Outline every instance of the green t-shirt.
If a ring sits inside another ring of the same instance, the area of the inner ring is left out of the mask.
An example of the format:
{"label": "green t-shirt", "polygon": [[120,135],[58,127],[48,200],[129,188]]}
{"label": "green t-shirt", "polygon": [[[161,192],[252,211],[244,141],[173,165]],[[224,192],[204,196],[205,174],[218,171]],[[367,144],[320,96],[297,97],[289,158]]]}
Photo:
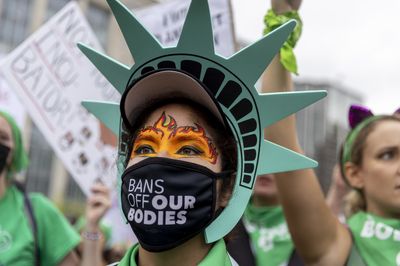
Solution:
{"label": "green t-shirt", "polygon": [[400,220],[396,219],[387,219],[363,212],[358,212],[349,219],[348,222],[349,227],[353,235],[356,247],[365,263],[370,266],[379,266],[383,265],[388,266],[400,266]]}
{"label": "green t-shirt", "polygon": [[[231,258],[227,252],[224,240],[222,239],[215,243],[207,255],[197,266],[234,266],[238,264]],[[137,266],[136,259],[139,248],[139,244],[137,244],[128,250],[123,259],[119,262],[118,266]],[[185,265],[183,261],[182,265]]]}
{"label": "green t-shirt", "polygon": [[[0,200],[0,266],[19,266],[34,265],[35,257],[33,232],[26,213],[25,208],[23,194],[12,185],[7,190],[4,196]],[[74,230],[60,212],[54,207],[50,201],[40,194],[32,193],[29,197],[31,201],[37,225],[38,242],[40,253],[41,266],[56,265],[80,242],[80,237]]]}
{"label": "green t-shirt", "polygon": [[256,264],[261,266],[277,266],[286,265],[293,251],[293,244],[288,230],[283,211],[281,207],[256,207],[251,204],[249,204],[244,214],[244,225],[250,237],[253,250],[255,254]]}

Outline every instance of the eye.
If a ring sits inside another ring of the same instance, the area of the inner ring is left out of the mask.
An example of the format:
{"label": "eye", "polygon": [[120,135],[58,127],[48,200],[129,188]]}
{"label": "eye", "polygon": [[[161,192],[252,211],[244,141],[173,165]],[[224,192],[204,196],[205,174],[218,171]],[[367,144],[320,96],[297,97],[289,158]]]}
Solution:
{"label": "eye", "polygon": [[134,151],[135,154],[138,155],[142,155],[153,154],[155,153],[154,149],[151,146],[147,145],[141,145],[137,147]]}
{"label": "eye", "polygon": [[176,153],[181,155],[192,156],[201,155],[203,152],[200,150],[192,146],[184,146],[180,148]]}
{"label": "eye", "polygon": [[393,159],[396,155],[396,151],[394,150],[388,150],[386,151],[385,151],[378,156],[379,159],[387,161],[388,160],[389,160]]}

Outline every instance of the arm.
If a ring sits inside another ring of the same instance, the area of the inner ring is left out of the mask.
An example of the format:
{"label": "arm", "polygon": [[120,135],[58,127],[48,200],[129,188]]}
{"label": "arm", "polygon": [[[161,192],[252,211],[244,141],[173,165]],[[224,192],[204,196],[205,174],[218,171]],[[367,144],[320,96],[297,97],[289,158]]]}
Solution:
{"label": "arm", "polygon": [[83,243],[82,255],[82,259],[81,266],[89,266],[105,265],[105,262],[103,260],[103,251],[105,244],[104,234],[98,239],[86,237],[85,238],[85,234],[100,235],[102,234],[100,230],[100,221],[110,207],[111,205],[110,194],[109,190],[106,186],[101,183],[95,183],[91,189],[93,194],[88,198],[86,209],[86,223],[82,239]]}
{"label": "arm", "polygon": [[79,260],[78,256],[75,251],[71,251],[71,252],[67,254],[64,258],[59,264],[59,266],[68,266],[75,265],[73,266],[79,265]]}
{"label": "arm", "polygon": [[[313,170],[308,169],[276,174],[276,181],[281,202],[283,206],[288,225],[290,231],[297,250],[307,264],[336,265],[343,265],[349,252],[351,243],[351,238],[346,228],[340,224],[327,205],[317,179]],[[298,141],[295,120],[295,116],[293,115],[271,126],[266,130],[265,135],[267,139],[292,150],[299,153],[303,153]],[[294,89],[290,73],[280,64],[279,55],[277,55],[265,72],[262,79],[262,92],[290,91]],[[301,1],[291,0],[293,1],[272,0],[272,7],[276,13],[280,14],[291,9],[291,2],[294,7],[299,7]]]}

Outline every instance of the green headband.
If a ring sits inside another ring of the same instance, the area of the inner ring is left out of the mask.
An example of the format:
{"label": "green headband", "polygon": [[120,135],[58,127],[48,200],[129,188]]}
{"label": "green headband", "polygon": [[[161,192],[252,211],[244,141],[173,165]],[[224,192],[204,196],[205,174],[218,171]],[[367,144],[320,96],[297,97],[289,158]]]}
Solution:
{"label": "green headband", "polygon": [[[254,86],[261,75],[272,60],[297,24],[292,20],[271,32],[258,41],[228,58],[217,55],[214,50],[212,24],[207,0],[192,0],[177,47],[163,47],[137,20],[130,10],[116,0],[107,0],[113,12],[135,61],[134,66],[126,66],[80,43],[79,48],[120,93],[124,94],[129,79],[138,79],[150,71],[161,71],[166,68],[189,73],[208,87],[210,95],[216,103],[234,135],[237,145],[237,175],[231,198],[222,212],[204,230],[205,239],[207,243],[215,242],[231,231],[240,219],[252,194],[256,176],[263,174],[290,171],[318,166],[315,161],[268,141],[264,140],[264,128],[294,113],[326,96],[326,91],[313,91],[259,94]],[[124,133],[121,124],[121,108],[119,103],[95,102],[87,101],[82,104],[117,135],[123,141]],[[120,145],[119,153],[118,180],[121,186],[121,176],[124,168],[122,162],[127,158],[126,145]]]}
{"label": "green headband", "polygon": [[25,169],[26,169],[29,163],[28,155],[27,154],[23,146],[21,132],[14,119],[11,115],[4,111],[0,111],[0,116],[1,116],[6,119],[11,128],[13,140],[14,141],[13,156],[10,167],[8,171],[7,179],[8,178],[9,178],[14,174],[20,172]]}
{"label": "green headband", "polygon": [[351,130],[346,138],[346,139],[343,146],[342,164],[342,168],[344,171],[344,164],[351,161],[351,155],[354,143],[354,142],[362,130],[366,127],[371,123],[383,117],[379,115],[377,116],[372,116],[367,118],[359,124],[352,130]]}

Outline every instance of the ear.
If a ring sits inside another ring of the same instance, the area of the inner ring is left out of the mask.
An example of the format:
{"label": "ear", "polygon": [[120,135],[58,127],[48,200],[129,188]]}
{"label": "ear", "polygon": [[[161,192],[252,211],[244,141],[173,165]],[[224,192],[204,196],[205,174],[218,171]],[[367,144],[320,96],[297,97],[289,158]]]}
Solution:
{"label": "ear", "polygon": [[347,179],[349,183],[352,188],[361,189],[364,187],[364,180],[361,173],[361,168],[353,163],[351,162],[346,162],[344,166],[344,172]]}

